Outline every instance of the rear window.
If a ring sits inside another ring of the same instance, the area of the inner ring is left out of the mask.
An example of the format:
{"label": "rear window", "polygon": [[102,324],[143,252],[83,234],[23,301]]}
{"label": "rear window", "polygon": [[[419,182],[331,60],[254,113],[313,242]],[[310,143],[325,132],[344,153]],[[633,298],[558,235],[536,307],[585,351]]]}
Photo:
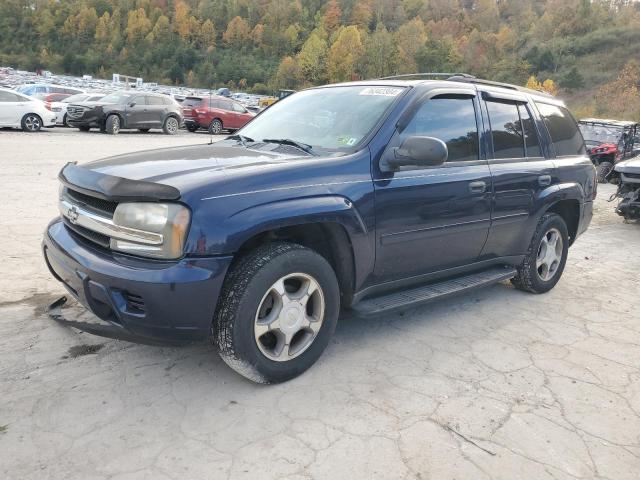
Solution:
{"label": "rear window", "polygon": [[536,105],[542,117],[551,137],[556,156],[567,156],[584,155],[586,152],[583,138],[576,122],[567,109],[559,106],[536,102]]}
{"label": "rear window", "polygon": [[202,102],[202,98],[196,97],[187,97],[183,100],[182,105],[183,107],[187,107],[187,108],[199,106]]}

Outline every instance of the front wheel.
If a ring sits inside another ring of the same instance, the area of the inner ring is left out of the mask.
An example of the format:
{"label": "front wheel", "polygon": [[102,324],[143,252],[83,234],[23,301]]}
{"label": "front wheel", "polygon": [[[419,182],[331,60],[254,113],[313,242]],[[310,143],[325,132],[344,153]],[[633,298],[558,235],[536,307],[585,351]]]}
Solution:
{"label": "front wheel", "polygon": [[223,128],[223,126],[222,122],[218,119],[214,119],[210,124],[208,129],[210,134],[212,134],[216,135],[221,133]]}
{"label": "front wheel", "polygon": [[558,282],[563,272],[567,260],[569,242],[567,226],[562,217],[553,213],[549,213],[542,216],[538,224],[524,260],[517,270],[517,274],[512,280],[513,285],[518,289],[535,293],[544,293],[552,289]]}
{"label": "front wheel", "polygon": [[22,119],[21,124],[22,130],[29,132],[39,132],[42,127],[42,119],[36,114],[30,113],[25,115]]}
{"label": "front wheel", "polygon": [[117,135],[120,130],[120,118],[116,115],[109,115],[106,120],[105,125],[105,130],[104,128],[105,133],[112,135]]}
{"label": "front wheel", "polygon": [[65,113],[63,118],[63,122],[62,123],[64,127],[70,127],[70,125],[68,123],[68,117],[66,113]]}
{"label": "front wheel", "polygon": [[597,178],[598,183],[607,183],[610,175],[613,169],[613,163],[606,161],[599,163],[596,168]]}
{"label": "front wheel", "polygon": [[222,359],[233,369],[250,380],[259,383],[276,383],[286,381],[301,374],[316,362],[326,347],[336,327],[340,304],[338,283],[333,269],[321,255],[300,245],[282,242],[277,242],[264,245],[249,253],[232,267],[225,281],[212,328],[214,342]]}

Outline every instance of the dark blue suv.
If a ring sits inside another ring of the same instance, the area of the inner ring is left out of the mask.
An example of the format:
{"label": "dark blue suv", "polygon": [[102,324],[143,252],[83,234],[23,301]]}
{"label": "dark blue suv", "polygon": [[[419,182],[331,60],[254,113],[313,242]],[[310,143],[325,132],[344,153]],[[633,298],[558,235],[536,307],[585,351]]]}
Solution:
{"label": "dark blue suv", "polygon": [[236,134],[214,144],[165,149],[122,155],[81,165],[67,164],[60,173],[60,216],[47,227],[43,244],[45,259],[52,273],[74,297],[101,319],[98,326],[68,321],[88,331],[139,341],[185,341],[210,336],[226,364],[256,382],[281,382],[299,375],[317,360],[329,341],[341,311],[367,316],[383,314],[509,278],[517,288],[540,294],[554,287],[564,270],[569,245],[589,226],[596,189],[595,173],[576,122],[561,101],[538,92],[457,75],[445,80],[381,80],[341,84],[309,89],[287,97],[260,114]]}

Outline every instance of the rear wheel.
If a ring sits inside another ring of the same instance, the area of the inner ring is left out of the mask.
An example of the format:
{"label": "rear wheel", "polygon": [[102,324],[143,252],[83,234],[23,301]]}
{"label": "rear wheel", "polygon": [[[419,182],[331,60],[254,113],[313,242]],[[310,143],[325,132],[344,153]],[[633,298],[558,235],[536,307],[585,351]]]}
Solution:
{"label": "rear wheel", "polygon": [[179,124],[178,119],[172,116],[168,117],[167,117],[164,123],[163,127],[163,131],[164,133],[169,135],[173,135],[177,133],[179,129]]}
{"label": "rear wheel", "polygon": [[552,289],[558,282],[563,272],[566,263],[569,242],[567,226],[561,216],[549,212],[541,217],[523,262],[517,270],[517,275],[511,280],[515,287],[521,290],[537,293],[544,293]]}
{"label": "rear wheel", "polygon": [[21,125],[23,131],[32,132],[37,132],[41,130],[42,126],[42,121],[40,117],[36,114],[32,113],[28,113],[22,118]]}
{"label": "rear wheel", "polygon": [[210,134],[212,134],[216,135],[221,133],[223,128],[223,125],[220,119],[214,119],[210,124],[208,129]]}
{"label": "rear wheel", "polygon": [[225,282],[212,328],[213,338],[222,359],[233,369],[250,380],[260,383],[273,383],[282,382],[298,376],[316,362],[326,347],[335,329],[338,317],[340,300],[337,280],[333,269],[325,259],[314,251],[296,244],[278,242],[261,246],[247,255],[230,270]]}
{"label": "rear wheel", "polygon": [[120,130],[120,118],[116,115],[112,114],[107,117],[105,124],[105,133],[112,135],[117,135]]}
{"label": "rear wheel", "polygon": [[606,161],[599,163],[596,168],[597,176],[598,183],[607,183],[610,175],[613,169],[613,163]]}

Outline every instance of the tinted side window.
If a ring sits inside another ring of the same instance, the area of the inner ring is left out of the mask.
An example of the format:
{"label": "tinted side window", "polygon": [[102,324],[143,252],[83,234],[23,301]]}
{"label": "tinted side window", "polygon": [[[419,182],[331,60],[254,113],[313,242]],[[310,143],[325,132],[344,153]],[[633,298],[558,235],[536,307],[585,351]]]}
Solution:
{"label": "tinted side window", "polygon": [[452,96],[433,97],[422,105],[405,129],[401,133],[400,139],[415,135],[431,136],[440,139],[446,143],[448,148],[448,161],[478,160],[478,134],[473,99],[468,97]]}
{"label": "tinted side window", "polygon": [[231,102],[225,101],[219,101],[219,104],[217,108],[221,108],[221,109],[229,111],[233,111],[233,106]]}
{"label": "tinted side window", "polygon": [[164,105],[163,99],[161,97],[149,96],[147,98],[147,104],[150,105]]}
{"label": "tinted side window", "polygon": [[4,92],[0,91],[0,102],[16,102],[23,101],[25,100],[21,97],[12,93],[8,92]]}
{"label": "tinted side window", "polygon": [[233,110],[238,113],[245,113],[245,109],[240,105],[236,103],[233,103],[232,106]]}
{"label": "tinted side window", "polygon": [[518,106],[522,123],[524,135],[526,152],[526,157],[541,157],[542,155],[539,141],[534,121],[527,107],[523,104],[519,104]]}
{"label": "tinted side window", "polygon": [[542,117],[551,137],[556,155],[560,156],[581,155],[585,154],[584,140],[573,117],[565,108],[553,105],[542,103],[535,103]]}
{"label": "tinted side window", "polygon": [[494,152],[494,158],[521,158],[525,156],[523,135],[517,103],[486,102],[491,127]]}

